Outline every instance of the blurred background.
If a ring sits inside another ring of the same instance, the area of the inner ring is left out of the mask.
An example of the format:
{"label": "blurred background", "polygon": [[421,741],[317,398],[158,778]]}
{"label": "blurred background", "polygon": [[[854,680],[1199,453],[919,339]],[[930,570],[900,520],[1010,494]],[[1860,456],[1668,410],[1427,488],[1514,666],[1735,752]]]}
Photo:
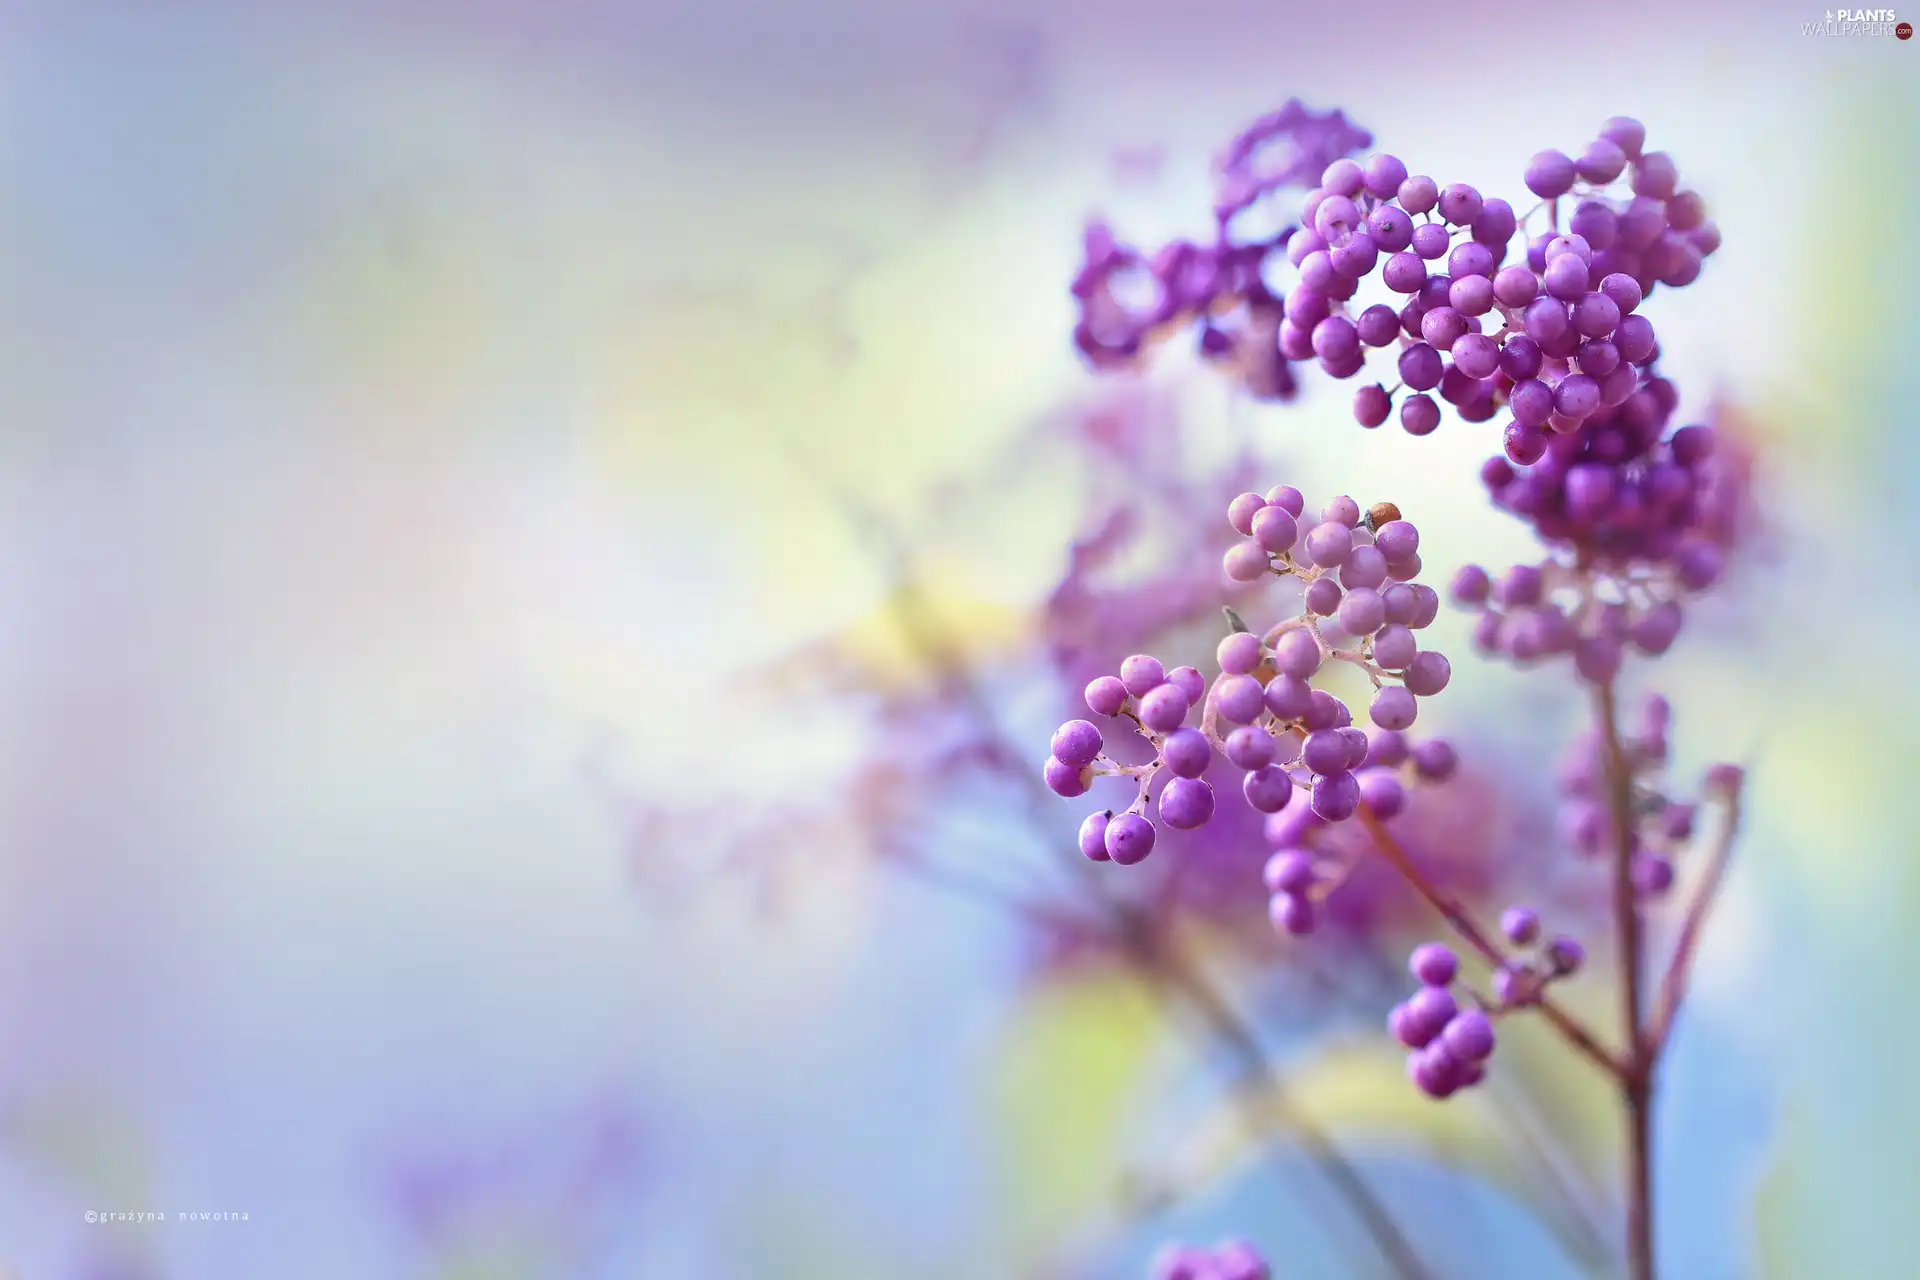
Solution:
{"label": "blurred background", "polygon": [[[1470,1107],[1416,1105],[1375,1033],[1416,918],[1387,903],[1317,959],[1234,914],[1220,885],[1140,879],[1142,899],[1220,987],[1297,1105],[1251,1140],[1223,1101],[1239,1050],[1139,976],[1096,925],[1029,910],[1032,897],[1098,914],[1104,891],[1052,857],[1084,808],[1023,793],[1077,672],[1160,638],[1203,667],[1218,633],[1219,485],[1395,497],[1422,524],[1431,565],[1526,554],[1472,478],[1496,436],[1454,421],[1421,441],[1352,426],[1347,394],[1308,374],[1298,404],[1254,405],[1176,354],[1143,380],[1094,378],[1069,345],[1081,223],[1099,211],[1144,243],[1206,230],[1211,157],[1239,127],[1292,96],[1345,111],[1413,167],[1508,195],[1533,151],[1578,148],[1608,114],[1636,114],[1708,200],[1726,240],[1695,287],[1650,302],[1686,415],[1728,401],[1762,438],[1773,537],[1663,666],[1682,771],[1756,750],[1749,826],[1668,1071],[1658,1129],[1664,1260],[1672,1277],[1902,1277],[1920,1272],[1920,1121],[1907,986],[1916,940],[1915,470],[1913,168],[1920,114],[1913,42],[1803,35],[1824,13],[1792,2],[1569,8],[1012,3],[627,5],[595,0],[294,4],[13,0],[0,8],[0,1259],[24,1280],[268,1277],[1132,1277],[1163,1238],[1250,1235],[1293,1277],[1373,1276],[1379,1266],[1301,1126],[1336,1141],[1445,1275],[1606,1275],[1615,1138],[1581,1068],[1516,1049],[1511,1090]],[[1432,715],[1482,767],[1503,826],[1468,843],[1475,885],[1559,865],[1530,811],[1581,711],[1567,681],[1473,662],[1450,616],[1457,680]],[[1126,551],[1067,553],[1125,509]],[[166,1223],[87,1222],[86,1212],[165,1212]]]}

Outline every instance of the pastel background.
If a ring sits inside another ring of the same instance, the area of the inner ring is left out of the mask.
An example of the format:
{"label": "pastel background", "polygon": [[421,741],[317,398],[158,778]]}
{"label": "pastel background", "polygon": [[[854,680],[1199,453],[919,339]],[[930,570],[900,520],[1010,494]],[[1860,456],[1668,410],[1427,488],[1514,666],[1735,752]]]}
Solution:
{"label": "pastel background", "polygon": [[[1774,439],[1772,502],[1790,535],[1717,634],[1682,646],[1665,677],[1695,758],[1762,745],[1749,837],[1671,1071],[1661,1129],[1669,1269],[1677,1277],[1902,1277],[1920,1272],[1920,1108],[1913,1099],[1916,878],[1915,499],[1913,156],[1920,153],[1920,51],[1899,42],[1804,37],[1799,4],[1531,8],[1466,5],[808,4],[42,2],[0,3],[0,1261],[26,1280],[368,1277],[951,1278],[1031,1274],[1033,1169],[1010,1168],[1005,1064],[1046,1052],[1047,1011],[1021,983],[1012,928],[981,909],[877,872],[828,827],[765,831],[791,872],[779,913],[714,866],[722,841],[634,822],[634,804],[748,807],[833,792],[860,746],[859,715],[786,714],[764,674],[805,643],[869,616],[884,584],[833,489],[935,533],[955,590],[1014,621],[1059,572],[1072,512],[1034,471],[970,526],[923,519],[931,491],[1096,389],[1069,349],[1067,281],[1083,217],[1102,208],[1144,239],[1200,229],[1211,151],[1244,121],[1290,96],[1345,109],[1414,165],[1503,192],[1535,149],[1577,146],[1607,114],[1637,114],[1710,200],[1727,246],[1657,317],[1689,410],[1720,392],[1740,399]],[[1275,412],[1170,374],[1193,432],[1251,432],[1316,490],[1417,489],[1459,559],[1498,554],[1513,532],[1435,470],[1467,475],[1492,438],[1453,425],[1423,442],[1358,432],[1335,391]],[[1081,1275],[1131,1277],[1161,1234],[1241,1229],[1283,1248],[1295,1275],[1348,1275],[1318,1226],[1338,1210],[1254,1173],[1088,1251]],[[1510,1203],[1383,1150],[1374,1165],[1387,1194],[1438,1242],[1478,1212],[1461,1276],[1573,1275]],[[1461,715],[1517,699],[1516,734],[1556,728],[1542,684],[1495,673],[1455,685]],[[246,1213],[245,1222],[86,1225],[86,1209]],[[1057,1177],[1109,1177],[1096,1152]]]}

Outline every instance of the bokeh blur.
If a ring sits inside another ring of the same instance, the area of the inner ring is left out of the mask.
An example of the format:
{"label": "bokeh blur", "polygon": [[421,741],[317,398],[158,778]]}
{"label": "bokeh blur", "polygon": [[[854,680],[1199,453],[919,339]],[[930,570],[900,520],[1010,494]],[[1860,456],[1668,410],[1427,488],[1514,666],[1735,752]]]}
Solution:
{"label": "bokeh blur", "polygon": [[[10,0],[0,14],[0,1274],[38,1280],[444,1277],[768,1280],[1138,1275],[1162,1238],[1251,1235],[1294,1277],[1372,1276],[1377,1260],[1282,1123],[1257,1155],[1225,1117],[1220,1058],[1125,971],[999,904],[1059,868],[1046,854],[1081,810],[947,779],[984,759],[931,746],[955,706],[1037,764],[1061,711],[1061,629],[1097,647],[1110,614],[1061,611],[1069,544],[1128,497],[1251,469],[1258,484],[1393,496],[1421,519],[1432,563],[1518,556],[1520,535],[1472,481],[1493,428],[1364,433],[1312,372],[1297,404],[1253,405],[1181,357],[1142,380],[1095,379],[1069,345],[1079,227],[1100,211],[1145,241],[1203,231],[1211,156],[1246,121],[1292,96],[1345,111],[1418,168],[1506,193],[1534,150],[1577,147],[1606,115],[1636,114],[1709,201],[1726,240],[1696,287],[1651,301],[1686,415],[1726,401],[1760,434],[1774,537],[1652,679],[1676,702],[1680,761],[1753,760],[1749,826],[1664,1083],[1658,1167],[1666,1274],[1689,1279],[1920,1275],[1920,1122],[1909,976],[1920,961],[1916,517],[1914,158],[1920,151],[1920,52],[1911,41],[1805,35],[1824,12],[1798,0],[1592,7],[811,1],[806,2]],[[1387,1007],[1360,951],[1314,969],[1296,947],[1197,908],[1196,952],[1247,997],[1268,1054],[1447,1276],[1605,1275],[1617,1151],[1575,1067],[1533,1062],[1515,1112],[1438,1113],[1359,1048]],[[1453,618],[1456,681],[1432,714],[1496,763],[1495,802],[1524,808],[1581,712],[1569,681],[1473,662]],[[1212,497],[1157,511],[1115,573],[1149,585],[1120,615],[1212,654]],[[1559,1143],[1488,1138],[1522,1112]]]}

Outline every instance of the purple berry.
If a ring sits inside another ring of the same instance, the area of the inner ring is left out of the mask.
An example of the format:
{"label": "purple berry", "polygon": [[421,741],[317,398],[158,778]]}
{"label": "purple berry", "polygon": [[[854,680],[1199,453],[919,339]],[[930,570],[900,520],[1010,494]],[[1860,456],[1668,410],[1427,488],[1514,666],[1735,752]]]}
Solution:
{"label": "purple berry", "polygon": [[1228,736],[1224,745],[1225,753],[1230,763],[1243,770],[1259,769],[1273,762],[1277,753],[1277,745],[1272,735],[1264,729],[1248,725],[1234,729]]}
{"label": "purple berry", "polygon": [[1104,744],[1100,730],[1090,722],[1076,719],[1063,724],[1053,736],[1051,745],[1054,758],[1069,766],[1076,768],[1090,764],[1099,754]]}
{"label": "purple berry", "polygon": [[1287,847],[1276,852],[1268,859],[1263,872],[1264,882],[1271,893],[1304,894],[1313,886],[1317,878],[1312,857],[1305,849]]}
{"label": "purple berry", "polygon": [[1381,728],[1403,732],[1413,724],[1417,716],[1417,705],[1414,694],[1404,687],[1388,685],[1377,691],[1370,706],[1369,713],[1373,723]]}
{"label": "purple berry", "polygon": [[1228,675],[1220,678],[1215,685],[1213,699],[1215,708],[1223,718],[1234,724],[1248,724],[1259,716],[1264,706],[1262,687],[1254,677],[1246,675]]}
{"label": "purple berry", "polygon": [[1361,803],[1376,817],[1384,820],[1394,817],[1404,808],[1405,790],[1398,778],[1391,770],[1383,768],[1363,768],[1355,774],[1359,785]]}
{"label": "purple berry", "polygon": [[1162,820],[1171,828],[1184,830],[1201,826],[1212,817],[1215,802],[1213,789],[1208,783],[1196,777],[1175,777],[1167,783],[1160,796],[1159,809]]}
{"label": "purple berry", "polygon": [[1144,726],[1157,733],[1166,733],[1180,727],[1191,710],[1191,702],[1179,687],[1167,681],[1149,690],[1139,701],[1139,716]]}
{"label": "purple berry", "polygon": [[1161,747],[1162,758],[1168,770],[1178,778],[1199,778],[1211,764],[1213,749],[1205,735],[1193,728],[1178,728],[1168,734]]}
{"label": "purple berry", "polygon": [[1091,784],[1092,776],[1091,766],[1071,766],[1049,755],[1043,769],[1043,778],[1047,786],[1058,795],[1067,798],[1073,798],[1086,793]]}
{"label": "purple berry", "polygon": [[1105,832],[1112,817],[1111,810],[1088,815],[1079,829],[1078,846],[1083,855],[1091,861],[1109,861],[1110,857],[1105,844]]}
{"label": "purple berry", "polygon": [[1438,943],[1425,943],[1415,948],[1409,956],[1409,972],[1420,982],[1431,987],[1445,987],[1451,984],[1458,975],[1458,957],[1450,948]]}
{"label": "purple berry", "polygon": [[1231,526],[1243,536],[1251,535],[1252,531],[1251,523],[1255,515],[1267,504],[1260,495],[1252,493],[1243,493],[1235,498],[1228,506],[1228,519]]}
{"label": "purple berry", "polygon": [[1216,657],[1223,674],[1250,674],[1259,666],[1262,654],[1262,645],[1259,637],[1249,632],[1235,632],[1221,641],[1216,650]]}
{"label": "purple berry", "polygon": [[1330,775],[1316,777],[1311,785],[1310,806],[1317,815],[1330,822],[1341,821],[1352,816],[1358,807],[1360,796],[1358,784],[1352,772],[1341,772]]}
{"label": "purple berry", "polygon": [[1152,852],[1156,834],[1152,824],[1140,815],[1129,812],[1117,815],[1108,822],[1104,836],[1107,853],[1112,861],[1121,865],[1134,865],[1145,859]]}
{"label": "purple berry", "polygon": [[1501,929],[1504,936],[1515,945],[1531,945],[1537,938],[1541,927],[1538,913],[1524,906],[1514,906],[1507,909],[1501,916]]}
{"label": "purple berry", "polygon": [[1312,932],[1316,923],[1313,902],[1303,894],[1276,894],[1270,901],[1270,918],[1277,930],[1293,936],[1303,936]]}
{"label": "purple berry", "polygon": [[1124,659],[1120,668],[1120,680],[1127,693],[1139,698],[1165,681],[1165,671],[1160,661],[1150,655],[1136,654]]}
{"label": "purple berry", "polygon": [[1118,714],[1126,701],[1127,691],[1119,678],[1104,675],[1090,682],[1085,691],[1085,700],[1090,710],[1095,714],[1111,717]]}
{"label": "purple berry", "polygon": [[1491,1021],[1478,1008],[1461,1011],[1448,1022],[1442,1033],[1441,1039],[1450,1055],[1463,1062],[1482,1062],[1491,1055],[1495,1046],[1495,1034]]}
{"label": "purple berry", "polygon": [[1275,766],[1266,766],[1249,771],[1244,777],[1242,786],[1243,794],[1249,805],[1259,812],[1271,814],[1280,812],[1291,800],[1294,787],[1292,780],[1284,770]]}

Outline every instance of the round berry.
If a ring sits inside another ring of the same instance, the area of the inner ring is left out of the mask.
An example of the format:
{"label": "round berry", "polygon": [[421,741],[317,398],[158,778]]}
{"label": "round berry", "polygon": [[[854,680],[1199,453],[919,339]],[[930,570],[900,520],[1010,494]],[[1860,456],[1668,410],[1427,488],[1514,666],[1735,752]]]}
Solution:
{"label": "round berry", "polygon": [[1272,814],[1284,809],[1292,797],[1294,785],[1288,774],[1277,766],[1266,766],[1249,771],[1244,777],[1242,787],[1244,796],[1250,806],[1259,812]]}
{"label": "round berry", "polygon": [[1318,669],[1322,660],[1320,644],[1308,630],[1301,628],[1283,633],[1274,643],[1272,659],[1275,670],[1281,674],[1306,679],[1312,676]]}
{"label": "round berry", "polygon": [[1450,744],[1442,739],[1430,739],[1411,748],[1416,771],[1421,778],[1433,782],[1443,781],[1452,776],[1457,767],[1457,756]]}
{"label": "round berry", "polygon": [[1100,730],[1090,722],[1076,719],[1065,723],[1054,734],[1051,742],[1052,756],[1065,764],[1076,768],[1090,764],[1099,754],[1104,744]]}
{"label": "round berry", "polygon": [[1370,716],[1374,724],[1384,729],[1399,731],[1404,731],[1414,723],[1417,715],[1417,706],[1414,694],[1402,687],[1390,685],[1382,688],[1376,693],[1370,706]]}
{"label": "round berry", "polygon": [[1311,787],[1310,806],[1316,814],[1327,821],[1336,822],[1351,817],[1358,807],[1360,796],[1358,783],[1351,771],[1315,777]]}
{"label": "round berry", "polygon": [[1396,775],[1389,768],[1363,768],[1355,773],[1359,785],[1361,803],[1376,817],[1384,820],[1394,817],[1403,809],[1405,801],[1405,789]]}
{"label": "round berry", "polygon": [[1478,1008],[1461,1011],[1448,1022],[1442,1033],[1442,1040],[1451,1056],[1465,1062],[1482,1062],[1491,1055],[1495,1046],[1495,1034],[1491,1021]]}
{"label": "round berry", "polygon": [[1316,923],[1314,907],[1310,899],[1303,895],[1295,894],[1277,894],[1270,901],[1270,917],[1277,930],[1293,936],[1303,936],[1312,932]]}
{"label": "round berry", "polygon": [[1437,985],[1425,985],[1406,1002],[1412,1028],[1423,1045],[1438,1036],[1458,1011],[1456,1001],[1445,987]]}
{"label": "round berry", "polygon": [[1112,861],[1121,865],[1135,865],[1152,853],[1156,834],[1152,824],[1141,815],[1128,812],[1115,816],[1107,825],[1104,838],[1108,855]]}
{"label": "round berry", "polygon": [[1402,181],[1397,192],[1398,204],[1411,215],[1425,213],[1433,209],[1439,200],[1439,187],[1432,178],[1425,175],[1413,175]]}
{"label": "round berry", "polygon": [[1254,770],[1272,763],[1277,753],[1277,745],[1272,735],[1262,728],[1249,725],[1234,729],[1228,736],[1224,746],[1226,757],[1235,767],[1245,770]]}
{"label": "round berry", "polygon": [[1364,189],[1379,200],[1392,199],[1408,176],[1404,163],[1389,153],[1376,153],[1368,159],[1362,172]]}
{"label": "round berry", "polygon": [[1241,582],[1252,582],[1267,574],[1271,567],[1270,555],[1254,542],[1241,542],[1229,549],[1223,557],[1223,570],[1230,579]]}
{"label": "round berry", "polygon": [[1211,744],[1204,734],[1194,728],[1179,728],[1168,734],[1161,747],[1162,758],[1169,771],[1180,778],[1198,778],[1211,763],[1213,751]]}
{"label": "round berry", "polygon": [[1391,415],[1392,404],[1391,398],[1381,384],[1371,384],[1359,388],[1355,395],[1353,409],[1355,420],[1363,427],[1376,428],[1384,424]]}
{"label": "round berry", "polygon": [[1085,692],[1085,700],[1092,713],[1109,717],[1118,714],[1124,705],[1128,692],[1119,678],[1103,675],[1088,683]]}
{"label": "round berry", "polygon": [[1522,906],[1514,906],[1507,909],[1501,916],[1501,930],[1505,937],[1515,945],[1531,945],[1539,935],[1541,924],[1538,914],[1530,908]]}
{"label": "round berry", "polygon": [[[1444,690],[1450,679],[1450,664],[1443,654],[1433,650],[1419,652],[1407,667],[1404,682],[1407,692],[1422,697],[1431,697]],[[1404,726],[1388,725],[1389,728],[1404,728]]]}
{"label": "round berry", "polygon": [[1262,645],[1259,637],[1249,632],[1242,631],[1231,634],[1222,640],[1216,650],[1217,661],[1224,674],[1250,674],[1258,667],[1262,658]]}
{"label": "round berry", "polygon": [[1157,733],[1166,733],[1180,727],[1191,710],[1191,702],[1180,688],[1169,681],[1150,689],[1139,701],[1139,716],[1146,728]]}
{"label": "round berry", "polygon": [[1312,857],[1305,849],[1287,848],[1276,852],[1268,859],[1263,872],[1264,882],[1271,893],[1305,894],[1313,885],[1317,878]]}
{"label": "round berry", "polygon": [[1160,796],[1159,809],[1162,820],[1171,828],[1182,830],[1199,827],[1210,819],[1214,810],[1214,792],[1209,784],[1197,777],[1175,777],[1167,783]]}
{"label": "round berry", "polygon": [[1091,784],[1092,775],[1091,766],[1071,766],[1049,756],[1043,768],[1043,779],[1050,790],[1065,798],[1072,798],[1086,793]]}
{"label": "round berry", "polygon": [[1127,693],[1139,698],[1165,681],[1165,672],[1161,662],[1150,655],[1136,654],[1124,659],[1120,667],[1120,680]]}
{"label": "round berry", "polygon": [[1228,675],[1220,678],[1214,688],[1214,705],[1221,717],[1235,724],[1247,724],[1257,718],[1263,708],[1263,689],[1259,682],[1251,675]]}
{"label": "round berry", "polygon": [[1345,563],[1352,549],[1352,537],[1350,527],[1333,521],[1326,521],[1316,526],[1307,533],[1305,548],[1308,557],[1317,565],[1324,568],[1336,568]]}
{"label": "round berry", "polygon": [[1456,183],[1448,186],[1439,194],[1438,207],[1442,216],[1448,223],[1463,226],[1471,224],[1482,210],[1483,200],[1479,192],[1470,185]]}
{"label": "round berry", "polygon": [[1562,936],[1552,939],[1546,946],[1546,958],[1553,971],[1562,975],[1569,975],[1577,971],[1585,963],[1585,949],[1574,939]]}
{"label": "round berry", "polygon": [[1577,174],[1573,161],[1563,153],[1556,150],[1538,152],[1529,162],[1524,173],[1524,183],[1534,194],[1544,199],[1553,199],[1565,194],[1572,188]]}
{"label": "round berry", "polygon": [[1402,403],[1400,417],[1402,428],[1409,434],[1417,437],[1432,433],[1438,426],[1440,415],[1439,407],[1429,395],[1417,394],[1407,397]]}
{"label": "round berry", "polygon": [[1265,506],[1255,514],[1251,522],[1252,535],[1263,550],[1272,554],[1280,554],[1289,550],[1298,539],[1299,531],[1295,518],[1278,506]]}
{"label": "round berry", "polygon": [[1280,721],[1302,719],[1311,710],[1313,689],[1303,678],[1282,674],[1269,681],[1263,693],[1263,700],[1268,710]]}
{"label": "round berry", "polygon": [[1260,495],[1252,493],[1243,493],[1232,500],[1228,507],[1228,517],[1230,525],[1243,536],[1251,535],[1252,531],[1251,523],[1255,514],[1267,504]]}
{"label": "round berry", "polygon": [[1111,810],[1088,815],[1079,829],[1078,846],[1083,855],[1091,861],[1109,861],[1110,857],[1105,844],[1105,832],[1112,817]]}
{"label": "round berry", "polygon": [[1438,943],[1426,943],[1415,948],[1409,958],[1409,971],[1417,980],[1430,987],[1446,987],[1453,982],[1458,972],[1458,958],[1450,948]]}
{"label": "round berry", "polygon": [[[1371,588],[1359,587],[1347,591],[1336,612],[1336,617],[1341,627],[1354,636],[1370,635],[1386,623],[1386,606],[1379,592]],[[1383,556],[1382,561],[1383,576],[1385,567]]]}

